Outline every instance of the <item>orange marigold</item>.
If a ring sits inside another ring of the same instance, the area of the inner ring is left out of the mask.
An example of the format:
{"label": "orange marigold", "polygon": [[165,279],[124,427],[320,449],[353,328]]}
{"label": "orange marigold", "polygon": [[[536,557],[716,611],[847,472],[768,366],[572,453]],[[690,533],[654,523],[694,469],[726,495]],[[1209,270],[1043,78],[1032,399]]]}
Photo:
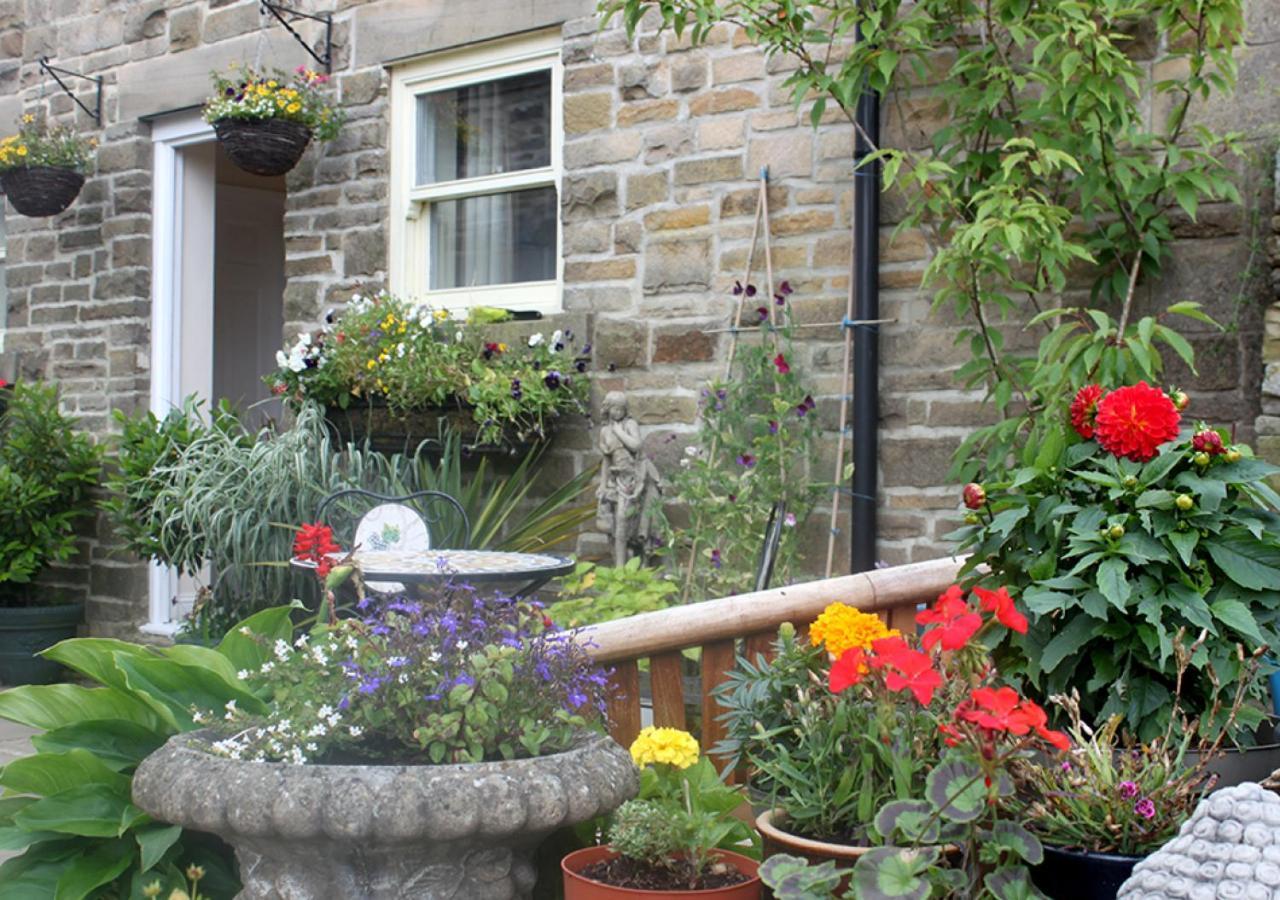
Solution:
{"label": "orange marigold", "polygon": [[899,630],[887,628],[878,616],[860,611],[844,603],[837,602],[829,605],[810,627],[810,638],[813,646],[824,645],[829,654],[837,659],[850,649],[869,650],[874,641],[887,637],[900,635]]}

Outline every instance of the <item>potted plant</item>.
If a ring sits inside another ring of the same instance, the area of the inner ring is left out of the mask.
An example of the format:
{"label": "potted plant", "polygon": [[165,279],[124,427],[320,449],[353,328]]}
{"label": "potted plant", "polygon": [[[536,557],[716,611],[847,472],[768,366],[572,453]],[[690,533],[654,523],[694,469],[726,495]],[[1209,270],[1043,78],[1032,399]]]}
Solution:
{"label": "potted plant", "polygon": [[466,434],[468,446],[511,448],[544,439],[556,417],[573,412],[587,412],[588,384],[584,377],[590,346],[576,352],[572,333],[533,334],[518,344],[489,340],[478,320],[457,321],[446,311],[418,305],[384,294],[367,297],[355,295],[342,313],[328,316],[320,331],[299,334],[297,341],[277,353],[278,369],[265,377],[274,392],[296,406],[310,399],[325,405],[343,437],[355,441],[368,437],[374,445],[403,450],[438,436],[441,417]]}
{"label": "potted plant", "polygon": [[51,216],[62,212],[72,203],[83,186],[96,140],[83,138],[66,127],[49,127],[43,119],[30,114],[24,114],[19,132],[0,140],[0,185],[16,210],[27,217]]}
{"label": "potted plant", "polygon": [[[1108,390],[1092,383],[1078,390],[1066,421],[1046,423],[1046,437],[999,480],[964,488],[969,523],[954,535],[971,555],[965,566],[970,583],[1000,582],[1018,590],[1031,618],[1026,635],[1009,635],[996,652],[1003,671],[1034,686],[1042,695],[1080,693],[1082,717],[1096,726],[1118,714],[1139,740],[1166,733],[1176,702],[1210,742],[1227,726],[1224,692],[1237,682],[1247,681],[1249,700],[1230,725],[1231,737],[1247,745],[1264,716],[1265,681],[1250,662],[1254,649],[1280,642],[1280,498],[1264,480],[1280,470],[1254,457],[1246,446],[1231,443],[1228,433],[1198,423],[1187,429],[1181,418],[1189,398],[1141,383]],[[1204,637],[1179,689],[1175,646],[1180,632]]]}
{"label": "potted plant", "polygon": [[550,831],[609,812],[637,791],[636,770],[623,748],[584,727],[601,707],[604,678],[569,634],[546,629],[540,609],[528,602],[480,595],[461,585],[426,602],[406,599],[363,600],[359,617],[321,625],[297,640],[268,643],[260,666],[239,673],[268,702],[265,716],[231,702],[222,718],[204,730],[175,738],[141,764],[133,782],[133,802],[159,819],[220,835],[236,849],[247,896],[271,896],[285,883],[298,895],[384,898],[411,896],[522,896],[534,885],[533,850]]}
{"label": "potted plant", "polygon": [[252,174],[274,176],[285,174],[296,165],[312,139],[326,141],[336,137],[342,123],[342,115],[321,90],[328,77],[300,65],[291,76],[279,70],[260,72],[243,65],[230,78],[213,72],[213,94],[205,102],[204,117],[213,127],[218,140],[234,164]]}
{"label": "potted plant", "polygon": [[1203,763],[1189,764],[1188,751],[1196,737],[1194,728],[1177,728],[1146,743],[1137,743],[1121,733],[1122,716],[1116,714],[1095,730],[1082,720],[1078,696],[1053,697],[1069,719],[1073,747],[1059,760],[1030,757],[1014,762],[1013,775],[1019,791],[1013,807],[1043,843],[1045,860],[1031,872],[1035,883],[1052,896],[1056,889],[1070,884],[1072,900],[1113,900],[1137,863],[1175,837],[1200,800],[1216,782]]}
{"label": "potted plant", "polygon": [[755,835],[745,821],[733,813],[745,801],[742,794],[722,783],[709,759],[700,755],[697,740],[680,729],[650,727],[643,729],[630,748],[632,758],[641,769],[641,785],[638,797],[623,804],[611,817],[608,845],[584,848],[569,854],[562,861],[565,900],[606,900],[629,897],[675,898],[693,895],[724,900],[756,900],[761,896],[756,859],[726,848],[733,847],[755,853]]}
{"label": "potted plant", "polygon": [[77,527],[93,510],[90,494],[99,474],[99,453],[89,437],[75,430],[75,421],[61,411],[55,387],[33,383],[0,387],[6,406],[0,417],[0,558],[0,682],[11,685],[56,681],[61,670],[57,663],[35,655],[65,638],[74,637],[83,616],[83,601],[66,599],[58,590],[36,583],[49,564],[69,559],[76,553]]}

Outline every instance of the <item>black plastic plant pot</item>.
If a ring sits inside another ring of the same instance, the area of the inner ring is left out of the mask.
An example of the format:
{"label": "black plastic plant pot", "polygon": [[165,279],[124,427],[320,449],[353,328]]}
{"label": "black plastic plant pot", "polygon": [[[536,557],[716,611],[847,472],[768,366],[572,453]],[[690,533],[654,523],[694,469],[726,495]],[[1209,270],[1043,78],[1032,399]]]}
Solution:
{"label": "black plastic plant pot", "polygon": [[261,176],[280,176],[293,169],[301,158],[313,136],[310,128],[299,123],[280,119],[248,120],[241,119],[221,119],[212,123],[217,139],[233,163],[243,170]]}
{"label": "black plastic plant pot", "polygon": [[1144,857],[1071,850],[1044,845],[1044,863],[1032,869],[1032,878],[1037,887],[1054,900],[1115,900],[1120,888],[1132,873],[1134,866]]}
{"label": "black plastic plant pot", "polygon": [[84,617],[84,603],[76,603],[54,606],[0,607],[0,684],[7,686],[27,684],[48,684],[59,680],[64,672],[60,665],[37,655],[41,651],[63,640],[76,637],[78,628]]}
{"label": "black plastic plant pot", "polygon": [[0,175],[0,184],[15,209],[23,215],[31,217],[45,217],[59,214],[68,208],[78,195],[85,182],[84,175],[74,169],[50,166],[30,166],[6,171]]}

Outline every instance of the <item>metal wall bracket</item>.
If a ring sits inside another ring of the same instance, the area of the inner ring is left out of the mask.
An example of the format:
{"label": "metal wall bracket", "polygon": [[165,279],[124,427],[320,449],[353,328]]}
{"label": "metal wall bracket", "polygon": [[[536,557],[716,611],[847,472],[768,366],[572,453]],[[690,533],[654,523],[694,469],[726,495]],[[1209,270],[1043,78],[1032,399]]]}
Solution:
{"label": "metal wall bracket", "polygon": [[[38,60],[39,67],[54,79],[62,90],[88,115],[92,117],[100,127],[102,123],[102,104],[104,79],[100,77],[90,76],[74,72],[51,65],[49,57],[41,56]],[[95,106],[92,110],[76,96],[72,88],[65,82],[61,76],[77,78],[93,82],[96,86],[96,99]]]}
{"label": "metal wall bracket", "polygon": [[[260,0],[261,10],[270,13],[294,38],[315,61],[318,65],[323,66],[326,74],[332,72],[332,29],[333,25],[331,13],[311,14],[292,9],[269,0]],[[286,15],[325,23],[324,55],[318,55],[300,34],[292,26]]]}

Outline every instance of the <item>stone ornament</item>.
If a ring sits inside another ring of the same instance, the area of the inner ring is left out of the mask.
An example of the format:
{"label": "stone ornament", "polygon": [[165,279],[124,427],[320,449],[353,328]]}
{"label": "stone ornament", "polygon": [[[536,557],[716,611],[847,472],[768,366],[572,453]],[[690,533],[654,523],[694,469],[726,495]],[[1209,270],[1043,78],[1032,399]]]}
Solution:
{"label": "stone ornament", "polygon": [[661,478],[653,464],[641,451],[642,442],[639,425],[629,414],[626,395],[619,391],[610,391],[603,400],[602,408],[605,420],[598,433],[597,444],[601,457],[600,481],[597,491],[597,529],[609,535],[616,567],[622,567],[633,553],[643,560],[647,554],[655,525],[651,511],[661,492]]}
{"label": "stone ornament", "polygon": [[1255,783],[1248,782],[1219,790],[1202,800],[1174,839],[1137,864],[1131,877],[1123,884],[1116,900],[1280,900],[1280,797]]}
{"label": "stone ornament", "polygon": [[554,830],[608,813],[638,791],[638,775],[627,751],[608,737],[584,734],[580,744],[565,752],[531,759],[454,765],[300,765],[233,760],[210,753],[211,730],[175,736],[140,765],[133,779],[133,802],[159,820],[219,835],[234,847],[244,887],[235,900],[510,900],[530,897],[536,878],[533,854],[540,841]]}

